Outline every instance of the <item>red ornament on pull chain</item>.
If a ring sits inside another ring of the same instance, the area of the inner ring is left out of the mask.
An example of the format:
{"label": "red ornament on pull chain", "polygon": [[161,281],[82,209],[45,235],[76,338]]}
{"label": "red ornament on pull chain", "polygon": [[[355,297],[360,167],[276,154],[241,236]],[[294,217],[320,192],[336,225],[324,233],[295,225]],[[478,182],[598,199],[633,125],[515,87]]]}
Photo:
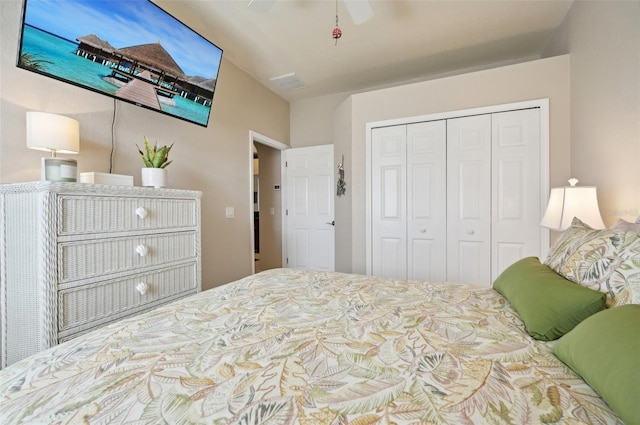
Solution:
{"label": "red ornament on pull chain", "polygon": [[338,1],[336,0],[336,22],[335,27],[332,31],[332,37],[335,41],[335,45],[337,45],[338,38],[339,39],[342,35],[342,31],[339,27],[338,22]]}
{"label": "red ornament on pull chain", "polygon": [[342,32],[340,28],[337,26],[333,29],[332,34],[332,38],[335,39],[335,45],[337,45],[337,40],[342,36]]}

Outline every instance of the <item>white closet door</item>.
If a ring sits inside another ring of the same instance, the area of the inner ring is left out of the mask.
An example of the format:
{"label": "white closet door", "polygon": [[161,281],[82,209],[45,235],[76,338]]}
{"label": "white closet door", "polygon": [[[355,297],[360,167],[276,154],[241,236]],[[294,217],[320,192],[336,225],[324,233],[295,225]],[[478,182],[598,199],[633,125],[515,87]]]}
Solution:
{"label": "white closet door", "polygon": [[386,127],[374,128],[371,134],[371,273],[378,276],[397,278],[456,282],[488,287],[506,267],[522,257],[540,255],[540,221],[542,197],[540,108],[531,108]]}
{"label": "white closet door", "polygon": [[540,182],[541,178],[540,149],[540,110],[536,108],[492,114],[492,142],[493,172],[492,207],[493,214],[492,245],[492,282],[507,266],[524,257],[540,255],[540,230],[539,226],[541,194]]}
{"label": "white closet door", "polygon": [[372,274],[378,276],[403,279],[407,279],[407,241],[406,232],[407,228],[406,195],[406,125],[372,129],[372,138],[371,156],[372,164],[372,218]]}
{"label": "white closet door", "polygon": [[407,278],[434,281],[446,281],[446,121],[442,120],[406,125],[407,137],[407,212],[408,216],[407,231]]}
{"label": "white closet door", "polygon": [[450,119],[447,123],[447,250],[447,281],[485,286],[491,284],[491,115],[479,115],[469,117]]}

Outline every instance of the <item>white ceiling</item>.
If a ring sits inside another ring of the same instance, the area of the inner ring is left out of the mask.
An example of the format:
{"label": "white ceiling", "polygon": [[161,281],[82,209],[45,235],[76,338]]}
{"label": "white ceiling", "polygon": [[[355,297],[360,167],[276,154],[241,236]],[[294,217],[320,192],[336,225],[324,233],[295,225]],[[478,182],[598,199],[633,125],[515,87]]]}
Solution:
{"label": "white ceiling", "polygon": [[[224,50],[224,57],[285,99],[292,101],[331,93],[350,92],[392,85],[398,82],[423,80],[446,75],[538,58],[546,43],[571,7],[573,0],[369,0],[374,16],[361,25],[354,25],[342,0],[338,0],[339,25],[344,34],[335,46],[331,34],[335,24],[336,0],[275,0],[265,13],[248,6],[249,0],[153,0],[161,7]],[[270,79],[294,72],[309,87],[292,91],[283,91]]]}

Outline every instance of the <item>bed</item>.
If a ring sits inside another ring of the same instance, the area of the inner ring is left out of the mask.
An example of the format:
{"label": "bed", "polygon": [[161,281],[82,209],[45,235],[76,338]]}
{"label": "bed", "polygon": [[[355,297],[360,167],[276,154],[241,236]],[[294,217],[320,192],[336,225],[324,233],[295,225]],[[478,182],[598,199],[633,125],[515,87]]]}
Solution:
{"label": "bed", "polygon": [[[544,288],[526,292],[542,272],[565,278],[536,258],[525,258],[505,270],[490,289],[446,283],[396,280],[361,275],[285,269],[270,270],[203,292],[135,317],[125,319],[37,354],[0,371],[0,422],[5,425],[18,423],[211,424],[485,424],[561,423],[566,424],[632,424],[638,411],[629,400],[638,400],[639,356],[635,358],[640,315],[633,284],[621,286],[622,300],[571,281],[556,283],[587,291],[590,296],[570,294],[568,303],[589,298],[589,309],[562,306],[561,312],[548,311],[536,304],[532,308],[550,324],[539,325],[524,305]],[[585,352],[592,356],[608,344],[607,359],[597,359],[608,374],[631,383],[615,382],[616,391],[632,392],[619,403],[570,356]],[[554,246],[569,261],[566,237]],[[590,334],[611,324],[623,331]],[[562,317],[560,326],[553,321],[569,309],[571,318]],[[620,374],[611,370],[618,365],[626,367]],[[612,312],[620,318],[598,319]],[[622,341],[608,341],[614,333]]]}

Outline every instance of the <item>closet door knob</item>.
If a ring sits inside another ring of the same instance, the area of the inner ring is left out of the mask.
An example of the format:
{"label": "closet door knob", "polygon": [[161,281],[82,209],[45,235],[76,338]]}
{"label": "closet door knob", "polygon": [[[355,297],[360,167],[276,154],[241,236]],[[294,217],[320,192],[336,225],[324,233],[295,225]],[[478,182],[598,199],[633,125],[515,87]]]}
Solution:
{"label": "closet door knob", "polygon": [[136,215],[141,219],[144,219],[148,214],[148,212],[146,208],[142,207],[138,207],[135,211]]}
{"label": "closet door knob", "polygon": [[475,233],[476,232],[472,229],[469,229],[465,232],[469,235],[474,235]]}
{"label": "closet door knob", "polygon": [[143,257],[147,255],[148,251],[148,247],[143,244],[139,244],[135,249],[136,253],[140,255],[140,257]]}
{"label": "closet door knob", "polygon": [[420,231],[420,233],[426,233],[426,229],[425,228],[421,228]]}
{"label": "closet door knob", "polygon": [[145,295],[149,287],[150,286],[146,283],[144,282],[140,282],[136,285],[136,289],[140,294],[141,295]]}

